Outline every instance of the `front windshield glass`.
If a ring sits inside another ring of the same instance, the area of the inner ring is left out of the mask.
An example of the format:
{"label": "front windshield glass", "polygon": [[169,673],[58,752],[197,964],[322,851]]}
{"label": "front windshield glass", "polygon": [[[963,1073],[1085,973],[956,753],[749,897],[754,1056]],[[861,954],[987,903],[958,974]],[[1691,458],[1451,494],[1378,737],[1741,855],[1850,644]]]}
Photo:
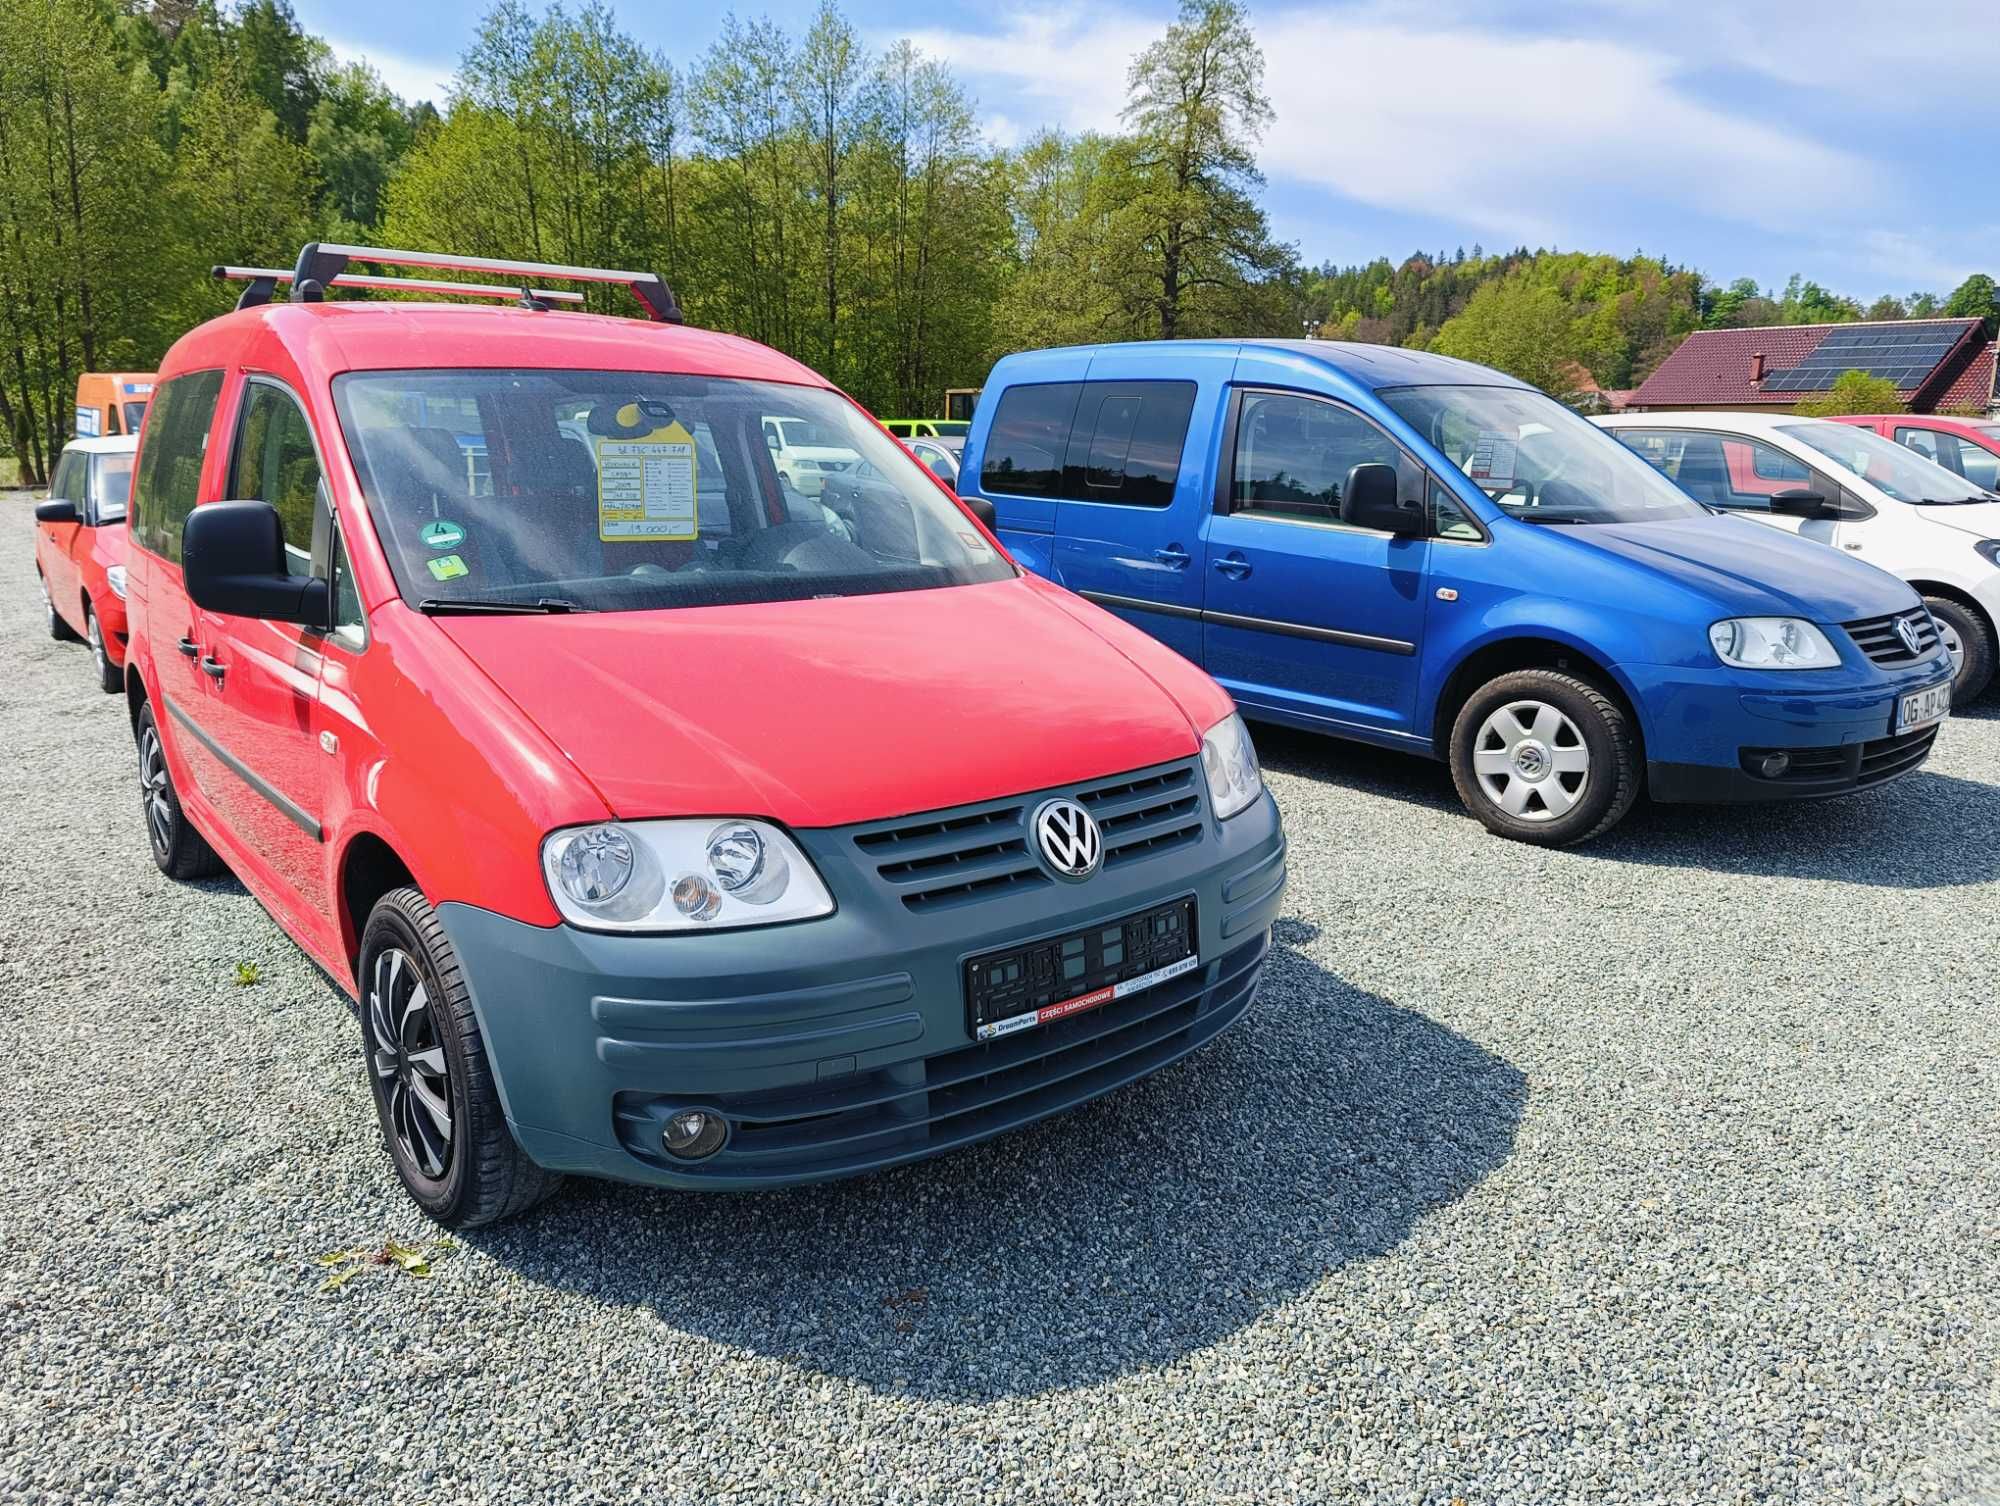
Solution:
{"label": "front windshield glass", "polygon": [[1378,394],[1386,404],[1447,456],[1471,482],[1512,516],[1536,524],[1581,524],[1648,522],[1705,516],[1701,507],[1641,459],[1559,402],[1531,389],[1487,386],[1430,386],[1383,389]]}
{"label": "front windshield glass", "polygon": [[126,518],[131,486],[134,457],[132,452],[100,454],[92,457],[92,493],[97,505],[97,516],[100,524],[122,521]]}
{"label": "front windshield glass", "polygon": [[[633,372],[433,370],[346,374],[333,384],[340,425],[404,600],[431,608],[619,611],[892,592],[1003,580],[1015,572],[894,441],[847,401],[828,390],[761,382]],[[862,463],[783,478],[771,446],[773,432],[853,452]]]}
{"label": "front windshield glass", "polygon": [[1780,426],[1778,431],[1804,444],[1870,484],[1894,500],[1917,504],[1993,500],[1992,494],[1980,493],[1965,479],[1896,442],[1860,427],[1823,421],[1808,421]]}

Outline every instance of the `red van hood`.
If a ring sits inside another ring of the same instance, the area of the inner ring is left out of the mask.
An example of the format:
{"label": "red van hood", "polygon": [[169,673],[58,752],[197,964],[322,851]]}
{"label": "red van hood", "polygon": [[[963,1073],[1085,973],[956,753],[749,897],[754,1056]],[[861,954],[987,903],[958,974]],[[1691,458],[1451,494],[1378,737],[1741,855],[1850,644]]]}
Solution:
{"label": "red van hood", "polygon": [[[1031,578],[951,589],[757,605],[578,615],[432,619],[563,751],[621,818],[685,815],[758,815],[799,827],[833,826],[933,810],[1111,774],[1192,755],[1200,748],[1195,722],[1168,686],[1189,666],[1149,639],[1137,648],[1110,618]],[[1155,653],[1173,662],[1142,666]]]}

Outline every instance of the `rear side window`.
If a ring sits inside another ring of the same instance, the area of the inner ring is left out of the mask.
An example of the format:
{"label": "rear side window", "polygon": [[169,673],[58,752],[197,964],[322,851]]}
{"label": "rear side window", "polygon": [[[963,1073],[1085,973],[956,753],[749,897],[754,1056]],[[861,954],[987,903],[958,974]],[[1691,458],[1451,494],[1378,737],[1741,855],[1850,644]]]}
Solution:
{"label": "rear side window", "polygon": [[1157,382],[1090,382],[1083,384],[1068,454],[1063,495],[1070,498],[1164,508],[1172,502],[1196,391],[1194,382]]}
{"label": "rear side window", "polygon": [[176,564],[181,558],[182,525],[197,501],[202,462],[221,387],[222,371],[215,370],[180,375],[160,385],[153,398],[155,406],[133,485],[130,528],[134,542]]}
{"label": "rear side window", "polygon": [[288,574],[310,576],[315,505],[322,474],[308,421],[294,399],[281,388],[261,380],[248,386],[237,432],[228,495],[237,500],[260,500],[270,503],[280,515],[286,550]]}
{"label": "rear side window", "polygon": [[981,474],[981,488],[990,493],[1053,498],[1061,493],[1064,460],[1070,445],[1072,425],[1083,383],[1056,383],[1014,386],[1003,393],[986,441]]}

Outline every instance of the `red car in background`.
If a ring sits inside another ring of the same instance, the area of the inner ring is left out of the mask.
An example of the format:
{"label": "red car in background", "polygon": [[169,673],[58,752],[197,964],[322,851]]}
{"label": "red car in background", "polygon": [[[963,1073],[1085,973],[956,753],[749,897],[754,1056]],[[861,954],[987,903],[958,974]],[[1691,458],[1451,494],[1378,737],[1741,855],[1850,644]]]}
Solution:
{"label": "red car in background", "polygon": [[126,597],[126,520],[137,437],[131,435],[77,440],[65,447],[55,470],[48,499],[37,505],[36,563],[50,636],[59,641],[85,640],[92,648],[100,684],[108,694],[122,690],[127,640]]}
{"label": "red car in background", "polygon": [[1846,416],[1838,421],[1868,428],[1911,449],[1985,490],[2000,492],[2000,419],[1961,418],[1916,414]]}

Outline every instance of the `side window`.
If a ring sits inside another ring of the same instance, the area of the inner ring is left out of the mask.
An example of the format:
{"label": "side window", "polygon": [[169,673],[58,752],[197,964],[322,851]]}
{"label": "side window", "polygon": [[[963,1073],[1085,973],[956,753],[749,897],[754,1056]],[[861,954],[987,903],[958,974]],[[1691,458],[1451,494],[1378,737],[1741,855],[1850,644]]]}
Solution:
{"label": "side window", "polygon": [[1182,381],[1089,382],[1082,385],[1067,452],[1063,490],[1066,498],[1164,508],[1172,503],[1196,391],[1195,383]]}
{"label": "side window", "polygon": [[1060,494],[1064,462],[1082,383],[1057,383],[1015,386],[1005,390],[987,438],[981,473],[981,489],[993,493],[1051,498]]}
{"label": "side window", "polygon": [[1439,539],[1470,543],[1483,542],[1486,536],[1478,524],[1455,495],[1443,483],[1433,480],[1430,487],[1434,537]]}
{"label": "side window", "polygon": [[231,499],[267,501],[276,509],[282,522],[288,572],[295,576],[311,576],[314,514],[321,480],[320,468],[308,421],[294,399],[282,389],[265,381],[249,383],[236,435],[228,492]]}
{"label": "side window", "polygon": [[74,450],[62,454],[51,482],[49,496],[54,499],[70,501],[77,504],[81,515],[85,502],[84,490],[82,484],[82,456]]}
{"label": "side window", "polygon": [[1955,453],[1948,459],[1946,452],[1951,446],[1942,443],[1947,437],[1925,429],[1902,427],[1896,430],[1895,437],[1897,442],[1921,455],[1925,458],[1954,470],[1959,468],[1951,462],[1956,458]]}
{"label": "side window", "polygon": [[156,412],[152,415],[133,487],[132,532],[135,541],[169,561],[180,561],[183,522],[196,503],[204,454],[222,383],[221,370],[185,374],[160,385],[155,394]]}
{"label": "side window", "polygon": [[2000,490],[2000,456],[1964,438],[1952,436],[1953,442],[1957,445],[1959,462],[1958,471],[1976,486],[1989,490]]}
{"label": "side window", "polygon": [[1388,436],[1358,415],[1325,402],[1287,394],[1246,393],[1240,404],[1231,491],[1231,512],[1339,522],[1341,492],[1351,468],[1364,463],[1382,463],[1406,470],[1401,450]]}
{"label": "side window", "polygon": [[365,637],[365,619],[347,555],[343,535],[335,531],[331,568],[334,605],[334,630],[336,634],[357,642]]}
{"label": "side window", "polygon": [[1841,495],[1838,486],[1818,482],[1808,465],[1767,442],[1745,436],[1678,430],[1619,429],[1614,432],[1619,440],[1664,473],[1695,500],[1711,507],[1768,511],[1770,496],[1781,491],[1804,488],[1820,490],[1832,499]]}

